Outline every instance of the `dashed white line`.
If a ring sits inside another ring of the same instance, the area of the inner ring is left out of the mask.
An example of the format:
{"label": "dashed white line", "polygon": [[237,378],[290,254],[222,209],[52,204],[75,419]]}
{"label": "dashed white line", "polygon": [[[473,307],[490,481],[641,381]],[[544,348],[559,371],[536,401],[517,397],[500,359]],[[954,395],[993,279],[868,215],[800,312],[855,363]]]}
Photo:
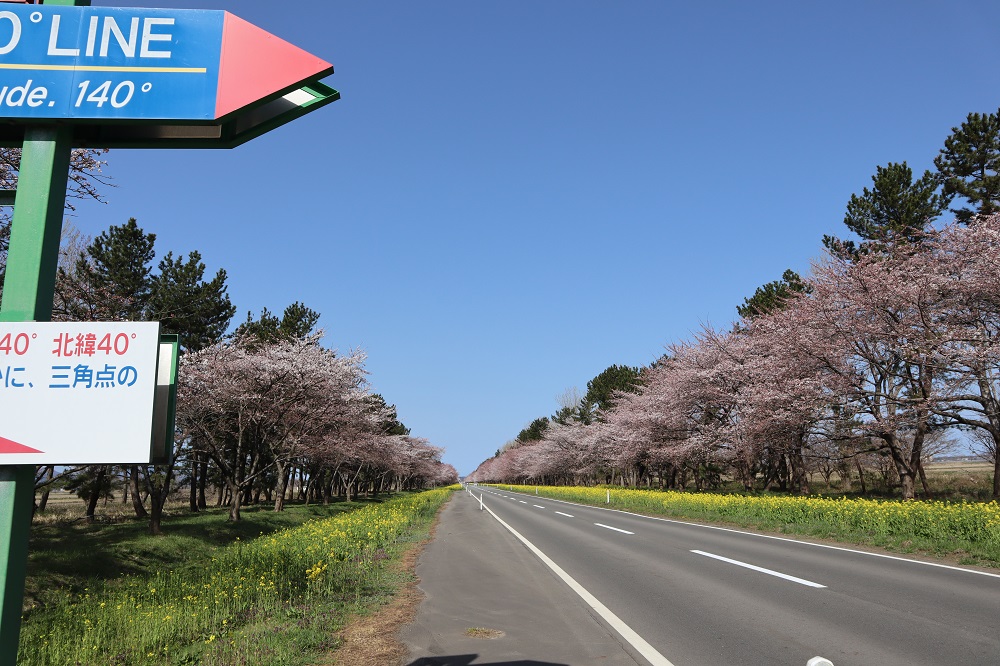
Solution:
{"label": "dashed white line", "polygon": [[736,560],[698,550],[691,550],[691,552],[735,565],[763,573],[815,588],[826,588],[826,586],[821,584],[779,572],[754,565]]}
{"label": "dashed white line", "polygon": [[629,531],[622,529],[599,523],[593,523],[597,526],[607,529],[623,533],[625,534],[634,535],[634,532]]}
{"label": "dashed white line", "polygon": [[555,513],[566,517],[574,518],[574,516],[570,514],[558,511],[555,511]]}
{"label": "dashed white line", "polygon": [[635,513],[629,511],[552,498],[546,498],[550,501],[566,505],[587,508],[649,520],[680,525],[689,527],[721,531],[756,538],[780,541],[806,547],[813,547],[849,553],[864,556],[892,560],[916,565],[933,567],[971,574],[996,578],[1000,578],[1000,574],[921,560],[916,560],[903,557],[854,549],[842,546],[818,543],[791,538],[751,532],[714,525],[710,525]]}
{"label": "dashed white line", "polygon": [[537,508],[544,509],[545,507],[541,505],[534,504],[533,506]]}
{"label": "dashed white line", "polygon": [[519,501],[521,503],[527,504],[527,502],[523,500],[516,500]]}

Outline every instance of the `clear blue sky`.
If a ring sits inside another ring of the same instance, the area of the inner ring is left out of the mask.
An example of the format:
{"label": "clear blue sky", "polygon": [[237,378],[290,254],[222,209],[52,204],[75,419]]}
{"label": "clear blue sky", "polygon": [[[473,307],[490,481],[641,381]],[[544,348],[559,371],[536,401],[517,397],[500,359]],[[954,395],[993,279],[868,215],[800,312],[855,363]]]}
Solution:
{"label": "clear blue sky", "polygon": [[579,388],[610,364],[645,365],[707,322],[727,327],[742,299],[789,268],[806,273],[825,233],[845,235],[842,218],[848,197],[868,185],[877,165],[906,161],[917,170],[929,169],[947,134],[971,112],[995,112],[1000,105],[1000,4],[989,2],[721,2],[491,1],[379,2],[220,0],[94,1],[95,5],[225,9],[335,64],[336,73],[326,81],[342,92],[342,100],[232,151],[113,151],[106,171],[118,186],[106,191],[107,205],[83,204],[72,222],[89,236],[135,216],[145,230],[156,233],[159,253],[200,250],[212,271],[225,267],[239,318],[300,300],[321,313],[329,347],[366,349],[373,387],[393,403],[412,432],[448,449],[444,458],[466,474],[534,418],[556,411],[556,397],[572,386]]}

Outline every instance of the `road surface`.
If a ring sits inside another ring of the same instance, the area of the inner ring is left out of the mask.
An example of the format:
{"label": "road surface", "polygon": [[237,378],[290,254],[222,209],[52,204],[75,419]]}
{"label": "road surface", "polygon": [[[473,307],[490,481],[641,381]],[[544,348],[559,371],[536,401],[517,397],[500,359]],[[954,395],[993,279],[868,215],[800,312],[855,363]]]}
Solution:
{"label": "road surface", "polygon": [[[469,533],[455,538],[464,542],[466,565],[481,567],[479,552],[504,551],[503,557],[487,559],[496,572],[480,571],[477,576],[517,577],[526,571],[540,581],[539,564],[564,587],[556,605],[527,622],[535,636],[560,636],[568,617],[582,610],[598,628],[586,627],[585,636],[608,632],[637,663],[680,666],[755,664],[804,666],[811,657],[822,656],[836,665],[1000,665],[1000,574],[934,564],[722,528],[647,517],[488,488],[473,487],[452,501],[464,503],[481,523],[469,522]],[[464,601],[481,612],[500,618],[524,611],[488,595]],[[529,655],[539,663],[559,663],[559,655],[548,655],[541,647]],[[562,660],[570,665],[612,662]],[[463,663],[519,663],[508,658],[505,662],[476,660]],[[449,576],[458,576],[458,563],[451,563]],[[478,512],[480,492],[487,510]]]}

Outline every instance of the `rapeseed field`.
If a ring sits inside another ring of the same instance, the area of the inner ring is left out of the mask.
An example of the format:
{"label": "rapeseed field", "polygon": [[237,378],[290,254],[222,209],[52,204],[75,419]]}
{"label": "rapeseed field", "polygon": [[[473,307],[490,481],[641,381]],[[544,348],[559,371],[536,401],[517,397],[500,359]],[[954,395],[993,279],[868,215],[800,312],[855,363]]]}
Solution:
{"label": "rapeseed field", "polygon": [[[248,641],[240,628],[253,623],[268,625],[268,617],[286,620],[310,612],[314,602],[356,600],[377,586],[388,550],[417,523],[429,521],[454,488],[447,488],[408,495],[295,527],[220,549],[211,560],[150,576],[126,578],[75,594],[29,615],[23,623],[18,662],[26,666],[65,664],[144,664],[215,663],[205,654],[226,654],[225,644]],[[260,654],[267,646],[243,646],[244,654]],[[257,631],[253,640],[271,640],[266,636]]]}

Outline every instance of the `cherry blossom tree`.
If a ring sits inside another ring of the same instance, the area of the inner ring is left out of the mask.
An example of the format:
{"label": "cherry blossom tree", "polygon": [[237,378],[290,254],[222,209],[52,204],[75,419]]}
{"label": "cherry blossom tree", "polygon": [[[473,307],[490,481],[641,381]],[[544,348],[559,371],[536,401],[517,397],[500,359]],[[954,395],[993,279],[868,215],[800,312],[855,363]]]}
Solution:
{"label": "cherry blossom tree", "polygon": [[[786,311],[794,325],[783,328],[784,343],[793,348],[795,354],[811,360],[811,366],[821,368],[822,389],[812,387],[808,395],[825,394],[830,399],[831,414],[849,420],[891,458],[899,476],[903,498],[914,498],[914,481],[922,472],[923,444],[936,425],[934,410],[943,397],[940,391],[944,370],[942,352],[946,331],[941,322],[953,295],[949,282],[938,275],[924,273],[913,258],[923,251],[919,246],[901,244],[890,248],[890,252],[861,256],[852,261],[834,256],[814,267],[811,296],[797,299]],[[792,390],[783,398],[790,403],[803,395]]]}
{"label": "cherry blossom tree", "polygon": [[[263,343],[251,337],[242,337],[186,355],[182,362],[178,392],[178,421],[184,433],[198,443],[213,460],[232,496],[230,520],[238,520],[244,493],[259,477],[274,468],[280,485],[284,483],[286,466],[309,440],[329,441],[328,434],[365,411],[351,408],[361,403],[368,393],[363,371],[364,356],[358,353],[342,357],[318,344],[318,336]],[[280,509],[285,490],[283,485],[278,488],[276,508]]]}
{"label": "cherry blossom tree", "polygon": [[942,230],[928,246],[928,250],[913,258],[923,273],[936,275],[950,284],[954,295],[942,322],[950,328],[943,350],[948,370],[945,392],[947,401],[934,407],[936,413],[950,424],[972,429],[979,437],[988,439],[986,449],[993,452],[990,458],[994,465],[993,497],[1000,498],[1000,459],[996,456],[997,444],[1000,440],[1000,216],[973,218],[967,226],[951,225]]}

